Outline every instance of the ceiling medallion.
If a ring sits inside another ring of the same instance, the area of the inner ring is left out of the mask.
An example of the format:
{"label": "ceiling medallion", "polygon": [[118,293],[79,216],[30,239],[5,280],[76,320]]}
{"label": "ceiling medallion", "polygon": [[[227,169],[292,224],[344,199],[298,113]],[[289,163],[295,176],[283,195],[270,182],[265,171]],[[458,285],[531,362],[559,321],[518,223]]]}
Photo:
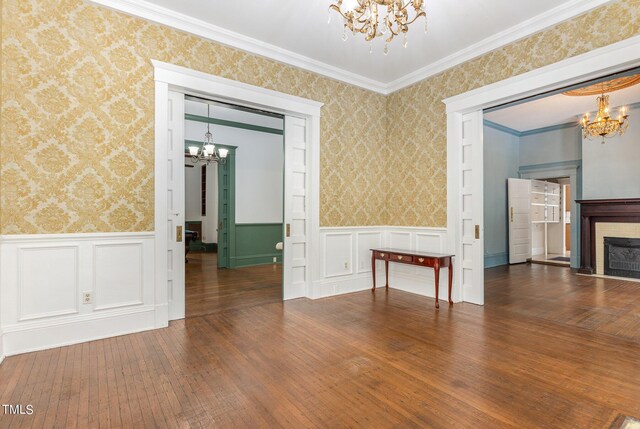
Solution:
{"label": "ceiling medallion", "polygon": [[[331,19],[331,10],[338,12],[344,20],[342,40],[347,41],[347,31],[351,31],[354,36],[358,33],[363,34],[366,41],[370,42],[377,37],[386,37],[385,42],[384,54],[387,55],[389,51],[388,44],[394,37],[404,33],[404,41],[403,46],[407,48],[409,25],[415,22],[418,18],[425,17],[425,34],[427,30],[427,24],[424,0],[357,0],[357,5],[350,7],[345,7],[346,10],[342,10],[344,0],[339,0],[329,7],[329,23]],[[386,7],[385,13],[378,9],[380,5]],[[370,54],[373,48],[370,43]]]}
{"label": "ceiling medallion", "polygon": [[602,94],[597,100],[598,110],[594,121],[589,121],[589,114],[586,112],[581,122],[583,133],[583,138],[587,138],[601,136],[603,145],[605,142],[605,137],[610,138],[619,135],[623,135],[629,125],[628,116],[625,107],[621,107],[617,119],[611,118],[609,114],[609,95]]}
{"label": "ceiling medallion", "polygon": [[582,88],[580,88],[564,92],[563,94],[569,96],[590,96],[613,92],[630,87],[635,85],[640,84],[640,74],[631,76],[627,76],[613,79],[609,81],[598,83]]}

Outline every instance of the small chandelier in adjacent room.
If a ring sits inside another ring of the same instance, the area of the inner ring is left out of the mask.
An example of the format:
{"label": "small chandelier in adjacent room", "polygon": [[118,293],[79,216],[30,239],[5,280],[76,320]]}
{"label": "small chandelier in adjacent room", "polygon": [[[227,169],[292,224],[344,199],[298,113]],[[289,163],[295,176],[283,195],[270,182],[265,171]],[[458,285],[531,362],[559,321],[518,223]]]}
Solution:
{"label": "small chandelier in adjacent room", "polygon": [[605,137],[610,138],[619,135],[623,135],[629,125],[628,116],[624,107],[620,108],[617,119],[610,117],[609,106],[609,95],[602,94],[597,99],[598,110],[594,121],[590,121],[589,113],[585,113],[581,121],[581,125],[583,130],[583,138],[597,137],[601,136],[603,145],[605,142]]}
{"label": "small chandelier in adjacent room", "polygon": [[[360,33],[364,35],[366,41],[370,42],[377,37],[386,37],[384,50],[385,56],[388,52],[388,43],[400,34],[404,34],[404,47],[406,48],[408,40],[407,33],[411,24],[421,17],[425,18],[425,33],[427,29],[427,24],[424,0],[350,0],[358,3],[343,10],[343,0],[339,0],[334,4],[330,5],[329,10],[338,12],[344,20],[342,40],[347,41],[347,31],[351,31],[353,35]],[[380,5],[386,7],[385,13],[378,9]],[[373,50],[370,45],[370,53]]]}
{"label": "small chandelier in adjacent room", "polygon": [[[207,121],[207,131],[205,134],[203,142],[201,147],[193,146],[188,147],[193,164],[200,162],[206,163],[208,166],[211,162],[220,163],[225,163],[228,153],[228,149],[221,148],[216,150],[213,139],[213,135],[210,131],[210,123]],[[210,116],[210,105],[207,103],[207,120]]]}

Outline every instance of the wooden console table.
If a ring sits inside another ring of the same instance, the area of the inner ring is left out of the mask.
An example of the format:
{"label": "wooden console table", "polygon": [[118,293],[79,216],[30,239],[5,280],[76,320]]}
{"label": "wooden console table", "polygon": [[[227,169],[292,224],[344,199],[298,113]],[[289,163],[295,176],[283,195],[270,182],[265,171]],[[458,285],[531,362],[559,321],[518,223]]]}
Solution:
{"label": "wooden console table", "polygon": [[372,258],[373,292],[375,292],[376,286],[376,260],[385,260],[385,266],[386,286],[387,290],[389,286],[388,278],[389,270],[389,262],[393,262],[434,268],[435,274],[435,307],[439,309],[438,293],[439,295],[439,276],[441,267],[448,267],[449,271],[448,286],[448,300],[450,305],[454,305],[451,296],[452,292],[453,264],[452,258],[454,255],[410,251],[406,250],[389,248],[370,249],[372,252]]}

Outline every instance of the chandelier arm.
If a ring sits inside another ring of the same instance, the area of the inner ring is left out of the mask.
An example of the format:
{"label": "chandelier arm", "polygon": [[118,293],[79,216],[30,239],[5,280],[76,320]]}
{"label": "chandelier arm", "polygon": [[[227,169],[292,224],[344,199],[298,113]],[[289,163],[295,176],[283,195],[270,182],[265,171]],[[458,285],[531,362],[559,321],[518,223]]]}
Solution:
{"label": "chandelier arm", "polygon": [[329,6],[329,10],[333,10],[339,13],[345,20],[349,20],[349,19],[341,10],[336,4],[333,4]]}
{"label": "chandelier arm", "polygon": [[426,13],[423,11],[422,11],[411,20],[405,23],[407,24],[404,25],[409,25],[415,22],[418,18],[423,17],[427,18],[426,17]]}

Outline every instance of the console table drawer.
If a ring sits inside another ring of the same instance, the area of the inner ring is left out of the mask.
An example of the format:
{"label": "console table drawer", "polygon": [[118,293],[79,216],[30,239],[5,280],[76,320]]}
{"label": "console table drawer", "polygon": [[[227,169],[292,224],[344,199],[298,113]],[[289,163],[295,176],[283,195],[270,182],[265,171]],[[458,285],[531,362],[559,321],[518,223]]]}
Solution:
{"label": "console table drawer", "polygon": [[392,254],[390,260],[407,263],[412,263],[413,261],[413,256],[403,255]]}
{"label": "console table drawer", "polygon": [[415,257],[414,258],[414,263],[420,265],[428,266],[429,267],[433,267],[435,262],[433,258]]}
{"label": "console table drawer", "polygon": [[389,254],[387,253],[379,252],[375,252],[375,258],[377,259],[386,260],[389,258]]}

